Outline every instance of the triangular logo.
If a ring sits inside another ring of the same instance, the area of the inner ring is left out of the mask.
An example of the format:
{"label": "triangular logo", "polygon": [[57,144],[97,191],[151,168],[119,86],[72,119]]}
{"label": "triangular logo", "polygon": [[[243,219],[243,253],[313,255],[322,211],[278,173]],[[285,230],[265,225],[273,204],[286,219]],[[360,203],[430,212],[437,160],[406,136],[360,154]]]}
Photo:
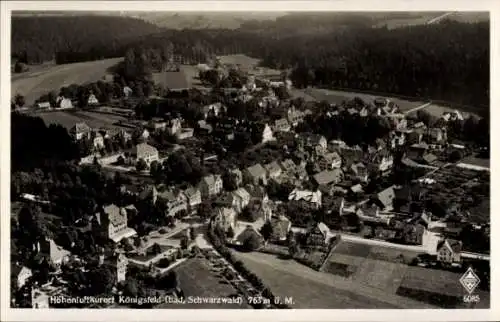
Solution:
{"label": "triangular logo", "polygon": [[474,291],[479,284],[480,280],[471,267],[464,273],[464,275],[460,278],[460,282],[467,292],[470,294]]}

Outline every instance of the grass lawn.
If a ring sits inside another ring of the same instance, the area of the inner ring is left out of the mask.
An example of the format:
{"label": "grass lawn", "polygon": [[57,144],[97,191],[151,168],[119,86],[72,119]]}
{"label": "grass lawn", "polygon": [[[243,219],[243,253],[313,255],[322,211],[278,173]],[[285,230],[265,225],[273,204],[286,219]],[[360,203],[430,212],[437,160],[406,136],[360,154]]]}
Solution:
{"label": "grass lawn", "polygon": [[[397,292],[400,295],[415,298],[419,300],[430,304],[437,305],[448,308],[461,308],[465,307],[462,298],[467,293],[459,282],[462,274],[458,273],[441,270],[416,267],[408,267],[405,275]],[[489,292],[477,289],[474,293],[480,295],[480,302],[476,304],[478,308],[484,308],[489,307],[490,299]]]}
{"label": "grass lawn", "polygon": [[82,84],[101,80],[104,75],[108,74],[107,70],[111,67],[119,63],[124,58],[114,58],[102,60],[70,64],[56,65],[41,69],[36,69],[30,72],[24,73],[20,75],[15,75],[11,81],[11,95],[13,96],[19,93],[25,97],[27,106],[31,104],[41,96],[51,91],[55,91],[58,93],[61,87],[73,84]]}
{"label": "grass lawn", "polygon": [[47,125],[54,124],[59,124],[69,130],[72,127],[79,122],[84,122],[92,128],[122,128],[116,123],[120,120],[125,120],[125,117],[104,114],[87,111],[55,111],[51,112],[44,112],[35,114],[35,116],[42,118]]}
{"label": "grass lawn", "polygon": [[[314,88],[309,88],[302,91],[318,100],[325,100],[331,103],[339,104],[343,101],[347,101],[352,99],[356,97],[360,98],[366,102],[373,102],[374,99],[378,97],[386,97],[382,95],[375,95],[352,92],[333,90],[322,89]],[[399,106],[402,111],[408,110],[424,104],[424,102],[403,100],[401,99],[388,97],[392,101]]]}
{"label": "grass lawn", "polygon": [[359,267],[353,279],[363,284],[379,289],[383,290],[389,293],[395,293],[401,282],[408,266],[403,264],[399,264],[383,261],[366,259]]}
{"label": "grass lawn", "polygon": [[336,246],[336,247],[333,253],[332,258],[337,254],[339,254],[360,257],[364,258],[366,257],[370,254],[372,246],[359,243],[353,243],[342,241]]}
{"label": "grass lawn", "polygon": [[[262,264],[258,262],[245,258],[241,258],[244,264],[253,272],[262,279],[265,284],[271,289],[276,296],[293,298],[293,308],[316,309],[334,309],[375,308],[395,308],[386,303],[357,294],[349,291],[336,288],[313,280],[309,278],[299,276],[282,270],[278,270],[269,265]],[[301,265],[292,261],[285,261],[290,265]],[[323,274],[317,272],[314,274]]]}
{"label": "grass lawn", "polygon": [[166,88],[173,90],[182,89],[186,89],[190,87],[190,83],[189,83],[185,73],[182,69],[177,72],[166,72],[152,73],[154,83],[159,84]]}
{"label": "grass lawn", "polygon": [[474,165],[484,167],[490,168],[490,159],[483,158],[479,158],[474,156],[470,156],[461,160],[460,163],[462,163]]}
{"label": "grass lawn", "polygon": [[326,265],[324,271],[328,273],[340,276],[346,278],[348,278],[355,273],[356,267],[354,266],[341,263],[338,263],[333,261],[329,261]]}
{"label": "grass lawn", "polygon": [[240,65],[245,68],[252,68],[255,66],[257,66],[260,60],[255,58],[250,57],[242,54],[235,54],[237,55],[232,55],[218,56],[222,64]]}
{"label": "grass lawn", "polygon": [[[155,257],[159,255],[151,252],[152,250],[152,246],[148,248],[145,255],[135,255],[131,257],[131,259],[139,261],[146,261],[150,260]],[[172,247],[164,245],[159,245],[162,253],[172,248]]]}
{"label": "grass lawn", "polygon": [[[222,277],[218,277],[215,273],[211,271],[207,259],[195,258],[186,261],[175,268],[179,278],[181,288],[184,292],[185,297],[196,296],[208,298],[213,297],[228,297],[237,296],[237,290],[232,286],[223,282],[225,281]],[[201,309],[223,309],[236,309],[251,308],[243,302],[243,305],[231,304],[186,304],[182,305],[170,304],[164,304],[159,306],[158,308],[169,308],[188,309],[192,308]]]}
{"label": "grass lawn", "polygon": [[404,263],[408,264],[416,257],[421,253],[416,252],[398,249],[394,249],[375,246],[371,246],[371,251],[367,258],[374,260],[384,261],[388,262],[397,263]]}

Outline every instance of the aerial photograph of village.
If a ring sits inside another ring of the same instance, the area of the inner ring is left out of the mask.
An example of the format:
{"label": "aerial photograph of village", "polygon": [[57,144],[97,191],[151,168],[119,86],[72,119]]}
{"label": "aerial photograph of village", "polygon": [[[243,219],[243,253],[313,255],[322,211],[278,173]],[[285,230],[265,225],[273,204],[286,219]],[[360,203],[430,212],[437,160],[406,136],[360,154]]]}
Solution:
{"label": "aerial photograph of village", "polygon": [[11,17],[11,55],[10,308],[228,309],[490,309],[490,19],[489,12],[169,12],[14,11]]}

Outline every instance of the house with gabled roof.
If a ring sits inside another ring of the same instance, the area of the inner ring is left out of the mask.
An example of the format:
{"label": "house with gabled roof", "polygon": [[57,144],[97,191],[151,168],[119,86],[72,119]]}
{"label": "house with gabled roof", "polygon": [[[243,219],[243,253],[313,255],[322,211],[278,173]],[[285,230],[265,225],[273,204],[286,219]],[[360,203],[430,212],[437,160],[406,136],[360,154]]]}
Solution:
{"label": "house with gabled roof", "polygon": [[188,200],[184,193],[177,189],[170,189],[166,189],[158,192],[158,197],[166,202],[167,207],[166,208],[166,215],[172,217],[182,211],[186,211],[187,213],[188,207]]}
{"label": "house with gabled roof", "polygon": [[230,193],[234,196],[233,197],[235,200],[236,212],[240,212],[249,204],[251,197],[250,193],[244,188],[238,188],[238,189]]}
{"label": "house with gabled roof", "polygon": [[129,262],[125,255],[121,253],[117,254],[113,254],[112,256],[106,257],[102,254],[100,255],[99,260],[99,265],[107,267],[113,272],[116,279],[116,283],[120,283],[126,280],[127,267]]}
{"label": "house with gabled roof", "polygon": [[94,105],[98,105],[99,103],[99,102],[94,94],[90,94],[88,100],[87,99],[87,104],[90,106]]}
{"label": "house with gabled roof", "polygon": [[297,109],[293,106],[289,108],[287,112],[287,119],[290,125],[292,126],[296,126],[300,123],[302,123],[306,115],[305,114],[305,113]]}
{"label": "house with gabled roof", "polygon": [[51,107],[51,106],[50,102],[44,101],[46,102],[39,102],[37,103],[37,107],[40,109],[50,109]]}
{"label": "house with gabled roof", "polygon": [[277,161],[272,161],[272,162],[265,165],[264,164],[265,171],[266,169],[267,177],[270,179],[277,178],[282,175],[282,170]]}
{"label": "house with gabled roof", "polygon": [[281,216],[272,217],[270,220],[271,228],[271,235],[270,240],[276,242],[281,242],[286,241],[287,237],[292,225],[290,220],[286,217],[281,215]]}
{"label": "house with gabled roof", "polygon": [[275,119],[273,126],[272,125],[272,130],[276,132],[286,132],[290,131],[291,127],[287,119],[285,118],[281,118],[276,120]]}
{"label": "house with gabled roof", "polygon": [[296,188],[289,194],[288,199],[289,200],[302,201],[312,205],[312,207],[316,209],[321,207],[322,201],[322,194],[320,190],[312,191],[307,190],[303,190]]}
{"label": "house with gabled roof", "polygon": [[314,182],[319,186],[327,186],[341,182],[343,179],[343,173],[341,169],[335,168],[337,169],[330,170],[326,170],[318,173],[313,176]]}
{"label": "house with gabled roof", "polygon": [[58,269],[62,264],[67,262],[71,253],[67,250],[60,246],[56,244],[54,240],[50,239],[44,239],[39,241],[37,247],[40,254],[44,257],[48,259],[50,263],[54,265]]}
{"label": "house with gabled roof", "polygon": [[18,289],[22,288],[26,283],[33,275],[32,271],[28,267],[19,265],[16,263],[11,266],[11,276],[16,280],[16,284]]}
{"label": "house with gabled roof", "polygon": [[375,166],[377,170],[383,173],[387,173],[388,171],[392,169],[394,163],[394,159],[392,154],[387,150],[383,149],[384,150],[379,150],[369,158],[369,162],[374,166]]}
{"label": "house with gabled roof", "polygon": [[247,168],[243,171],[243,177],[245,182],[256,185],[267,185],[267,176],[265,168],[259,163],[256,164]]}
{"label": "house with gabled roof", "polygon": [[423,162],[427,164],[427,165],[431,165],[437,161],[438,159],[439,158],[435,155],[431,153],[424,153],[421,158]]}
{"label": "house with gabled roof", "polygon": [[243,176],[242,171],[237,168],[233,168],[229,170],[229,175],[233,177],[235,181],[237,187],[241,186],[243,183]]}
{"label": "house with gabled roof", "polygon": [[321,154],[326,152],[328,143],[326,139],[323,135],[312,133],[303,133],[300,135],[300,139],[305,146],[309,147],[314,151],[318,152],[318,154]]}
{"label": "house with gabled roof", "polygon": [[158,192],[156,188],[153,184],[149,184],[143,187],[142,187],[138,193],[138,199],[142,201],[147,200],[151,201],[152,204],[155,204],[157,200],[158,196]]}
{"label": "house with gabled roof", "polygon": [[352,164],[351,169],[350,167],[353,177],[355,178],[362,182],[367,182],[368,180],[368,170],[366,166],[361,162],[357,162],[359,163]]}
{"label": "house with gabled roof", "polygon": [[68,109],[73,108],[73,105],[71,99],[63,97],[64,96],[60,96],[56,99],[56,103],[59,108],[64,109]]}
{"label": "house with gabled roof", "polygon": [[380,192],[376,195],[376,201],[380,208],[384,210],[385,211],[392,211],[393,207],[393,202],[395,198],[395,191],[393,186],[390,187]]}
{"label": "house with gabled roof", "polygon": [[223,188],[223,184],[222,177],[219,175],[215,175],[211,174],[202,178],[201,183],[200,181],[199,187],[201,194],[203,198],[207,198],[220,194]]}
{"label": "house with gabled roof", "polygon": [[437,248],[437,257],[438,261],[449,264],[460,263],[461,261],[462,242],[454,239],[445,239],[438,243]]}
{"label": "house with gabled roof", "polygon": [[154,147],[146,143],[140,143],[131,149],[131,156],[137,161],[141,159],[142,159],[149,165],[154,161],[158,161],[159,159],[159,155],[158,150]]}
{"label": "house with gabled roof", "polygon": [[186,196],[188,203],[188,207],[190,211],[192,211],[197,208],[196,207],[202,203],[201,192],[198,188],[194,187],[191,186],[184,190],[184,195]]}
{"label": "house with gabled roof", "polygon": [[319,156],[317,161],[319,169],[322,171],[327,170],[331,170],[341,168],[342,162],[342,160],[340,156],[337,152],[328,152],[330,153],[326,153]]}
{"label": "house with gabled roof", "polygon": [[234,209],[232,208],[224,207],[220,207],[216,209],[214,218],[213,219],[213,224],[220,227],[226,232],[231,228],[234,232],[235,227],[236,229],[237,219],[237,215]]}
{"label": "house with gabled roof", "polygon": [[121,208],[113,204],[102,207],[100,212],[96,213],[94,218],[92,222],[92,226],[95,232],[106,238],[110,239],[116,243],[120,242],[124,238],[132,237],[137,234],[135,230],[128,227],[128,221],[127,223],[128,215],[126,208]]}
{"label": "house with gabled roof", "polygon": [[99,150],[103,149],[105,145],[104,142],[104,138],[102,134],[100,132],[96,131],[92,131],[91,134],[92,143],[94,148],[98,150]]}
{"label": "house with gabled roof", "polygon": [[323,222],[318,222],[320,223],[317,223],[313,226],[309,228],[306,234],[306,244],[309,246],[324,246],[327,244],[330,230]]}
{"label": "house with gabled roof", "polygon": [[87,124],[83,122],[78,122],[80,123],[76,123],[70,130],[69,133],[73,139],[77,141],[86,138],[90,138],[91,133],[91,129]]}

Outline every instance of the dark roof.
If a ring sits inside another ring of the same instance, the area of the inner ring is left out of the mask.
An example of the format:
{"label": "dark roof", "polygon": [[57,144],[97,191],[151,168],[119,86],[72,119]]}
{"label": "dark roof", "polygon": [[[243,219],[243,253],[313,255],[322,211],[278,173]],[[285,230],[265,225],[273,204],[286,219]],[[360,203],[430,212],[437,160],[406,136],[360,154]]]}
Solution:
{"label": "dark roof", "polygon": [[439,242],[437,248],[439,249],[444,246],[446,242],[454,252],[456,253],[461,252],[462,248],[462,242],[454,239],[446,239],[446,240]]}
{"label": "dark roof", "polygon": [[431,153],[427,153],[423,155],[422,158],[425,162],[430,163],[428,164],[435,162],[438,158],[437,156]]}
{"label": "dark roof", "polygon": [[274,237],[277,238],[281,239],[286,238],[288,232],[291,226],[291,222],[288,219],[274,218],[271,221],[272,229]]}
{"label": "dark roof", "polygon": [[340,180],[340,179],[342,175],[342,171],[339,169],[333,169],[335,170],[328,171],[328,170],[317,173],[314,177],[315,182],[319,185],[325,185]]}
{"label": "dark roof", "polygon": [[377,198],[378,198],[385,208],[390,207],[392,207],[392,203],[395,197],[395,194],[394,187],[390,187],[386,189],[377,194]]}

